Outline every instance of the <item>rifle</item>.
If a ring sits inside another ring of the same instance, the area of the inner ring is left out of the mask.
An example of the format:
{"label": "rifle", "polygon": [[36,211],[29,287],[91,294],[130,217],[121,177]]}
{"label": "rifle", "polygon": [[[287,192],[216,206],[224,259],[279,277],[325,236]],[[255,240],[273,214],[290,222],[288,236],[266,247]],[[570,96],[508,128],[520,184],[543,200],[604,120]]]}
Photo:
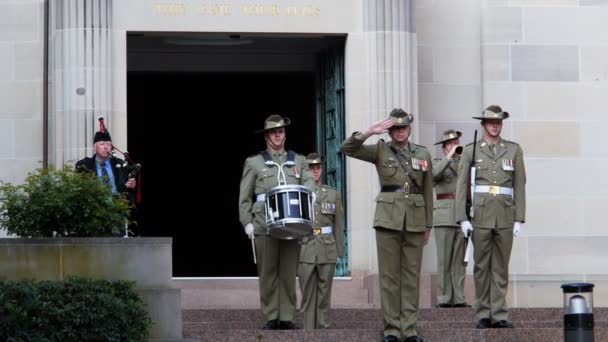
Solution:
{"label": "rifle", "polygon": [[470,186],[468,190],[470,192],[468,197],[467,195],[466,209],[466,213],[469,221],[473,218],[474,214],[473,199],[474,199],[475,181],[476,174],[475,161],[476,148],[477,138],[477,130],[475,130],[474,135],[473,149],[472,158],[470,165],[469,182]]}

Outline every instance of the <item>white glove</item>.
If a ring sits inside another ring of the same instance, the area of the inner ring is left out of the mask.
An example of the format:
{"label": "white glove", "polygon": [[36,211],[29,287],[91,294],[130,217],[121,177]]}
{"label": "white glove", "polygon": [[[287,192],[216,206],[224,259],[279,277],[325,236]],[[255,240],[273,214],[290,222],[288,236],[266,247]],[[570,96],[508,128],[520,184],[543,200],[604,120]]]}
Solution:
{"label": "white glove", "polygon": [[514,225],[513,232],[513,236],[516,237],[520,234],[523,227],[523,223],[521,222],[515,222]]}
{"label": "white glove", "polygon": [[248,224],[244,226],[244,230],[246,235],[251,239],[253,239],[254,229],[254,227],[252,223],[248,223]]}
{"label": "white glove", "polygon": [[473,232],[473,228],[470,222],[468,221],[461,221],[460,226],[461,224],[461,229],[463,233],[466,238],[469,238],[471,233]]}

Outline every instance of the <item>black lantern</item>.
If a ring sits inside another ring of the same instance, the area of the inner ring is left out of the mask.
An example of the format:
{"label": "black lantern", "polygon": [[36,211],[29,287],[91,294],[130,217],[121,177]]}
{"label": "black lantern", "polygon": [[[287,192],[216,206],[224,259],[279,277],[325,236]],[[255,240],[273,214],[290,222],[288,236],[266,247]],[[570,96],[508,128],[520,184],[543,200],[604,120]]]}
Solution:
{"label": "black lantern", "polygon": [[571,283],[562,285],[564,300],[564,342],[594,342],[594,327],[593,304],[593,290],[594,284],[588,283]]}

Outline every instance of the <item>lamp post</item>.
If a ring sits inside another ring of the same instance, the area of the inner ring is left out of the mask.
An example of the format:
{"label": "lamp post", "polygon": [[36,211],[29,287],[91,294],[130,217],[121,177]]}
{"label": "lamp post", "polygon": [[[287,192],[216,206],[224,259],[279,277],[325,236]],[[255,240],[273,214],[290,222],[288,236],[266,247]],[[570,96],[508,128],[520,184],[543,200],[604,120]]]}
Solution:
{"label": "lamp post", "polygon": [[564,342],[594,342],[594,327],[593,304],[593,290],[594,284],[588,283],[572,283],[568,284],[562,284],[563,295],[564,299]]}

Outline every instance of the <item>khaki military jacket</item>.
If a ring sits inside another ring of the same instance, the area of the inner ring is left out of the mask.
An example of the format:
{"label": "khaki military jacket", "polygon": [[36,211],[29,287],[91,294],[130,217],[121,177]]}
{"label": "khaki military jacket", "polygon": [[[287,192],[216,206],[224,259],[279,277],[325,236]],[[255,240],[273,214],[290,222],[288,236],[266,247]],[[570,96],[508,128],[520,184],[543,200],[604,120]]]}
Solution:
{"label": "khaki military jacket", "polygon": [[[243,169],[243,173],[240,184],[239,205],[239,220],[243,226],[249,223],[253,223],[255,234],[268,234],[268,229],[266,224],[265,209],[265,201],[256,201],[257,196],[265,193],[278,185],[278,166],[266,166],[263,154],[259,153],[248,158],[245,162]],[[296,165],[288,166],[287,165],[283,168],[286,178],[287,184],[304,185],[314,192],[315,186],[314,179],[310,170],[305,162],[304,156],[296,154],[294,161]],[[281,164],[287,160],[287,151],[281,152],[279,157],[273,155],[271,150],[267,152],[271,154],[274,162]]]}
{"label": "khaki military jacket", "polygon": [[[445,157],[441,159],[433,159],[433,166],[432,171],[433,173],[434,187],[436,195],[445,194],[455,194],[458,174],[458,165],[460,157],[449,159]],[[433,223],[435,227],[440,226],[445,227],[449,226],[454,227],[459,227],[455,218],[455,199],[437,199],[434,204],[433,217]]]}
{"label": "khaki military jacket", "polygon": [[[484,185],[505,187],[513,189],[513,196],[491,193],[473,193],[474,216],[472,220],[473,228],[512,228],[515,221],[525,222],[525,215],[526,199],[525,192],[526,176],[522,148],[516,143],[501,139],[496,144],[496,154],[492,152],[487,142],[482,139],[476,143],[475,164],[476,172],[475,185]],[[459,166],[459,173],[456,194],[456,218],[457,222],[468,220],[465,211],[469,175],[473,149],[472,143],[465,147]]]}
{"label": "khaki military jacket", "polygon": [[299,262],[314,263],[320,264],[331,263],[336,263],[338,257],[343,257],[344,233],[344,211],[339,193],[334,188],[324,185],[316,187],[315,219],[314,226],[316,228],[331,226],[333,232],[329,234],[313,235],[303,238]]}
{"label": "khaki military jacket", "polygon": [[423,232],[433,227],[432,209],[433,193],[432,166],[430,154],[425,147],[411,143],[398,152],[403,156],[406,167],[420,188],[418,193],[414,193],[414,186],[412,181],[407,177],[405,172],[389,146],[392,142],[387,143],[381,140],[374,144],[362,144],[367,137],[361,133],[357,132],[344,141],[341,147],[342,151],[348,156],[375,164],[381,187],[389,186],[409,188],[410,193],[381,191],[376,198],[376,208],[374,220],[374,228],[380,227],[385,229],[400,230],[405,226],[406,230],[412,232]]}

